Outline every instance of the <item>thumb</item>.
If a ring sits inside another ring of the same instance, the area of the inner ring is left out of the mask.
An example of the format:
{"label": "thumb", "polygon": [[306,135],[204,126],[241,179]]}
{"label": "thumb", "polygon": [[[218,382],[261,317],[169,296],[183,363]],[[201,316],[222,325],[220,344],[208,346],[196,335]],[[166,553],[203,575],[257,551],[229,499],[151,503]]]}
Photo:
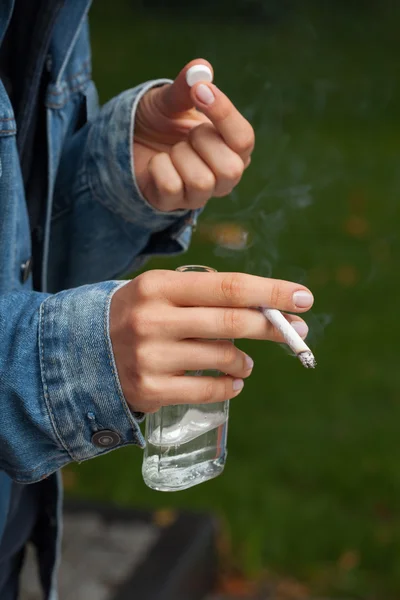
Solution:
{"label": "thumb", "polygon": [[186,80],[186,72],[192,67],[196,65],[205,65],[213,71],[211,64],[206,59],[195,59],[187,64],[181,71],[171,85],[167,85],[160,89],[160,94],[159,101],[161,105],[162,112],[167,116],[174,115],[186,111],[195,106],[191,94],[191,89]]}

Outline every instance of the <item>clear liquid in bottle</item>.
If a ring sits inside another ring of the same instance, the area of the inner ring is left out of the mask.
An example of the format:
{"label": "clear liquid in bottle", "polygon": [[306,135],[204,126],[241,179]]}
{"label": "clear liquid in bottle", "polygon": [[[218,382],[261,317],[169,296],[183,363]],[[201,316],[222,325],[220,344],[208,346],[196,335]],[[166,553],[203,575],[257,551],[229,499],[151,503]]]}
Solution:
{"label": "clear liquid in bottle", "polygon": [[[175,405],[163,407],[155,413],[149,414],[146,419],[146,447],[144,453],[142,472],[145,483],[153,489],[161,491],[176,491],[188,488],[218,476],[224,470],[227,454],[227,436],[229,409],[229,400],[221,403],[203,404]],[[178,271],[202,271],[209,272],[215,270],[208,267],[194,265],[179,268]],[[220,376],[220,371],[205,371],[187,372],[185,376]]]}
{"label": "clear liquid in bottle", "polygon": [[226,443],[228,420],[228,402],[208,405],[206,412],[203,406],[176,405],[167,409],[171,414],[171,409],[175,409],[175,419],[170,413],[168,421],[173,424],[164,426],[162,417],[159,413],[165,411],[165,407],[156,413],[159,419],[152,419],[156,428],[148,432],[147,443],[143,465],[143,474],[146,484],[154,489],[162,491],[173,491],[182,490],[208,480],[217,476],[223,471],[226,459]]}

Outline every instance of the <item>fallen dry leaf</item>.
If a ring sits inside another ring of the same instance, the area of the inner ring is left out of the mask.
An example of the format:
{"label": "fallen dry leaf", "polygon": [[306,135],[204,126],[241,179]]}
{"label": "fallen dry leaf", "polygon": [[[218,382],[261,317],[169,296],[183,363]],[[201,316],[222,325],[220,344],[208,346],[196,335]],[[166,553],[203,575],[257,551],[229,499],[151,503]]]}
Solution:
{"label": "fallen dry leaf", "polygon": [[363,239],[367,237],[369,233],[370,229],[370,225],[366,218],[358,215],[352,214],[345,221],[343,225],[345,230],[347,234],[351,236],[359,239]]}
{"label": "fallen dry leaf", "polygon": [[360,556],[358,550],[346,550],[339,558],[337,563],[340,570],[344,571],[348,571],[352,570],[358,566],[360,561]]}
{"label": "fallen dry leaf", "polygon": [[256,587],[254,583],[250,581],[239,575],[232,575],[223,577],[220,582],[218,588],[218,592],[229,595],[235,598],[251,598],[256,591]]}
{"label": "fallen dry leaf", "polygon": [[176,521],[177,517],[177,512],[169,509],[161,509],[153,512],[153,523],[159,527],[165,528],[169,526]]}

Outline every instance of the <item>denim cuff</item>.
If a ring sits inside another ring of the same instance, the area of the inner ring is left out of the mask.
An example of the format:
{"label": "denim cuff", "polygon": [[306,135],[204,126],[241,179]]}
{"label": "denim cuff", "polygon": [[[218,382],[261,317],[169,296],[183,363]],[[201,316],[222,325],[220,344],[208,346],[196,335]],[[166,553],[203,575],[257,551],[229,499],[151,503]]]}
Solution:
{"label": "denim cuff", "polygon": [[138,424],[123,395],[116,368],[109,331],[109,311],[113,293],[126,282],[109,281],[62,292],[47,298],[41,305],[39,342],[40,346],[40,361],[45,401],[56,437],[71,459],[78,462],[98,456],[118,447],[134,444],[144,448],[144,440]]}
{"label": "denim cuff", "polygon": [[179,210],[168,212],[162,212],[151,206],[143,196],[137,184],[134,167],[133,146],[135,118],[138,105],[144,94],[154,87],[171,83],[170,79],[159,79],[148,82],[122,93],[103,106],[98,116],[92,125],[87,144],[86,164],[88,179],[92,194],[104,205],[110,210],[122,217],[128,222],[138,224],[142,227],[152,232],[160,231],[170,226],[178,219],[186,215],[191,211]]}

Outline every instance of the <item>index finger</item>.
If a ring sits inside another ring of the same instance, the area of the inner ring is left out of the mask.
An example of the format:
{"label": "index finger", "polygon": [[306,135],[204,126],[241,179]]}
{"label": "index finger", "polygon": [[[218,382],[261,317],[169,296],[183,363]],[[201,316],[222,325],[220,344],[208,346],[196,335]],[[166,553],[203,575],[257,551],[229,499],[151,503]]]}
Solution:
{"label": "index finger", "polygon": [[275,279],[270,279],[242,273],[186,272],[182,273],[176,272],[174,276],[165,278],[162,288],[163,295],[171,302],[178,306],[213,306],[246,308],[251,307],[268,307],[290,312],[303,312],[311,307],[313,303],[313,295],[306,287],[296,283]]}
{"label": "index finger", "polygon": [[244,162],[248,159],[254,148],[255,139],[253,127],[236,108],[227,96],[213,84],[209,83],[200,82],[191,87],[191,94],[194,105],[202,111],[210,120],[214,125],[228,146],[235,152],[240,155]]}

